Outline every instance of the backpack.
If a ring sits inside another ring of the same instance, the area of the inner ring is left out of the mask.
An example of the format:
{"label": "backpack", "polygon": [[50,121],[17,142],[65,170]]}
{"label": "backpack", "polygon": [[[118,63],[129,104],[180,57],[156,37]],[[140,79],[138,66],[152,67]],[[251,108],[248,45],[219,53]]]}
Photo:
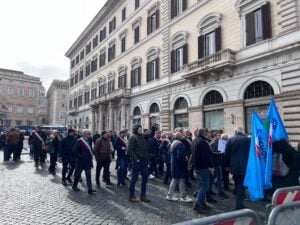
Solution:
{"label": "backpack", "polygon": [[274,153],[272,163],[273,163],[272,167],[273,173],[275,176],[285,176],[287,175],[289,171],[289,167],[287,166],[283,160],[283,158],[282,153]]}

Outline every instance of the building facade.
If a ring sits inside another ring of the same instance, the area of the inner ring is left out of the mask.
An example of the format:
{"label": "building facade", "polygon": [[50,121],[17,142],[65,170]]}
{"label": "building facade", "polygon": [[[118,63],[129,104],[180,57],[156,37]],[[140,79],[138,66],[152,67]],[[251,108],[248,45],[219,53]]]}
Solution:
{"label": "building facade", "polygon": [[45,107],[45,88],[43,87],[39,77],[36,77],[24,74],[23,72],[19,71],[4,69],[0,69],[0,101],[2,105],[1,108],[1,120],[2,128],[5,129],[12,127],[19,126],[33,126],[38,124],[42,124],[46,122],[47,109]]}
{"label": "building facade", "polygon": [[256,110],[263,119],[265,117],[270,98],[274,98],[287,128],[291,142],[300,141],[300,63],[300,5],[299,0],[234,0],[230,1],[216,0],[160,0],[156,1],[144,0],[108,0],[104,6],[86,28],[65,54],[71,61],[70,78],[70,96],[69,105],[70,125],[77,127],[80,122],[94,131],[107,129],[118,130],[125,127],[130,129],[134,123],[139,123],[148,129],[151,122],[158,122],[162,130],[172,130],[177,127],[188,127],[193,130],[197,128],[223,129],[228,134],[233,134],[234,127],[243,126],[249,134],[251,130],[251,112]]}
{"label": "building facade", "polygon": [[69,88],[69,80],[64,81],[60,80],[53,80],[47,92],[47,97],[48,107],[47,105],[48,111],[48,119],[49,125],[61,125],[66,126],[67,122],[67,116],[68,102],[69,96],[68,98]]}

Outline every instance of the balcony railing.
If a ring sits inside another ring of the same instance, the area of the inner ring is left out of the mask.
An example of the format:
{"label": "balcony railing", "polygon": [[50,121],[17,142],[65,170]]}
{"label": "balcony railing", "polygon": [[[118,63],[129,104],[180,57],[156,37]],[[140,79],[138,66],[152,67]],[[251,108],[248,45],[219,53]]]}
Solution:
{"label": "balcony railing", "polygon": [[106,101],[110,101],[118,98],[125,97],[129,97],[131,93],[131,89],[127,88],[128,89],[117,89],[110,93],[107,93],[91,101],[89,105],[96,105],[102,103]]}
{"label": "balcony railing", "polygon": [[73,115],[78,113],[78,107],[73,107],[69,109],[68,112],[69,115]]}
{"label": "balcony railing", "polygon": [[224,71],[225,68],[230,68],[235,66],[235,53],[230,49],[225,49],[215,54],[214,54],[190,63],[184,66],[184,69],[186,73],[186,74],[182,77],[187,79],[189,78],[193,78],[194,76],[205,75],[212,72],[220,72]]}

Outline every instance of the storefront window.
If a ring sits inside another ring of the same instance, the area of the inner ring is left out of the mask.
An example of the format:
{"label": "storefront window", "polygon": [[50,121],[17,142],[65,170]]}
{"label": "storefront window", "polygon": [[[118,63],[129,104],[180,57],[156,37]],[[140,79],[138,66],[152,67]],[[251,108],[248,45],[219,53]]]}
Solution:
{"label": "storefront window", "polygon": [[208,111],[204,112],[205,128],[208,128],[214,130],[219,130],[224,128],[224,113],[223,109],[219,109],[221,110],[216,110]]}
{"label": "storefront window", "polygon": [[188,108],[188,103],[185,98],[181,97],[177,99],[174,106],[174,122],[175,128],[187,128],[189,127]]}
{"label": "storefront window", "polygon": [[258,115],[262,120],[263,122],[266,117],[267,112],[269,105],[261,105],[257,106],[253,106],[247,107],[245,108],[246,118],[246,129],[245,129],[247,134],[251,134],[252,126],[251,127],[252,121],[252,112],[256,112]]}

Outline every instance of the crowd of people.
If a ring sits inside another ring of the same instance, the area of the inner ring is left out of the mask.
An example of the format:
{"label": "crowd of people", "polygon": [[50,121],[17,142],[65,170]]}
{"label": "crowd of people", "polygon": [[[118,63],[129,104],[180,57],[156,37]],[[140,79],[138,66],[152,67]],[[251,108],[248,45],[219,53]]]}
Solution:
{"label": "crowd of people", "polygon": [[[90,130],[86,129],[79,131],[70,128],[65,137],[61,136],[57,130],[48,135],[37,126],[31,133],[28,140],[35,167],[43,166],[48,153],[50,157],[49,173],[56,175],[57,160],[62,161],[62,185],[71,185],[74,191],[80,191],[78,184],[82,181],[81,176],[83,170],[85,172],[86,182],[89,194],[96,194],[92,183],[92,169],[96,160],[95,183],[100,188],[102,184],[100,180],[108,186],[114,185],[110,178],[110,165],[116,154],[117,187],[127,187],[126,183],[129,179],[129,202],[152,202],[147,195],[147,187],[148,179],[162,178],[164,184],[169,186],[166,200],[183,202],[187,203],[194,202],[193,209],[198,212],[208,212],[212,207],[211,203],[217,202],[213,195],[218,195],[220,199],[228,199],[227,191],[233,191],[236,197],[235,209],[244,209],[245,188],[243,184],[247,165],[250,146],[250,138],[246,135],[241,127],[237,127],[234,132],[234,136],[229,138],[227,134],[217,131],[212,132],[207,129],[198,129],[192,133],[189,129],[178,129],[174,131],[160,132],[154,123],[150,131],[145,133],[140,125],[134,125],[132,133],[125,129],[121,130],[118,135],[111,131],[102,131],[101,136],[98,132],[93,137]],[[274,153],[280,153],[288,170],[284,175],[274,173],[273,182],[274,188],[299,184],[300,158],[299,152],[292,148],[285,139],[274,143],[273,149]],[[4,161],[9,161],[12,154],[14,161],[19,161],[23,147],[24,135],[17,129],[12,129],[4,135],[5,147]],[[188,189],[196,179],[199,183],[199,188],[197,192],[188,194]],[[141,174],[141,188],[139,199],[135,194],[135,187]],[[234,185],[234,190],[230,190],[230,173],[232,174]],[[220,140],[227,143],[222,151],[219,146]],[[215,183],[218,193],[213,193],[212,188]],[[102,180],[100,175],[103,167]],[[174,193],[179,189],[179,195]],[[194,201],[192,195],[196,198]]]}

